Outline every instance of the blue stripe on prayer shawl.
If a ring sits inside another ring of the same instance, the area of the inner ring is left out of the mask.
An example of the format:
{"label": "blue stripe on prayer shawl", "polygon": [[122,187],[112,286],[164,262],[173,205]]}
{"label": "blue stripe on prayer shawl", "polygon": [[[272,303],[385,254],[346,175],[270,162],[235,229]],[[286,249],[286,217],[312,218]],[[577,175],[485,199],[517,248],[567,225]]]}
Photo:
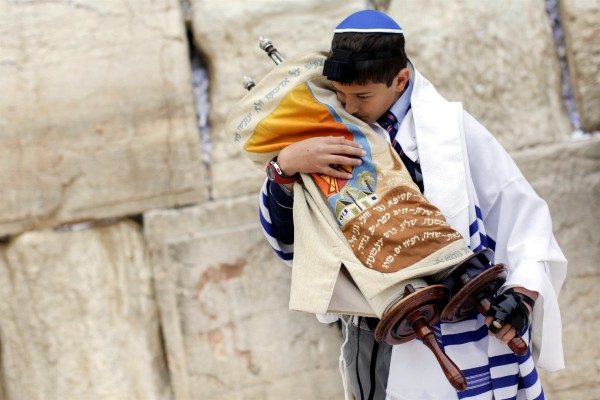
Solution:
{"label": "blue stripe on prayer shawl", "polygon": [[[269,207],[268,199],[268,195],[265,193],[261,193],[261,199],[263,207],[264,207],[268,209]],[[270,218],[270,214],[268,215],[263,215],[262,210],[259,206],[259,213],[261,220],[265,219],[265,222],[271,225]]]}
{"label": "blue stripe on prayer shawl", "polygon": [[481,220],[483,220],[483,216],[480,208],[476,205],[474,205],[476,217]]}
{"label": "blue stripe on prayer shawl", "polygon": [[516,359],[516,355],[512,353],[508,353],[502,355],[489,357],[489,364],[490,368],[496,367],[508,364],[515,362]]}
{"label": "blue stripe on prayer shawl", "polygon": [[[276,240],[275,236],[273,232],[273,226],[265,218],[261,212],[259,212],[259,216],[262,228],[265,234]],[[286,261],[292,261],[294,252],[286,252],[279,248],[275,248],[272,244],[271,246],[274,252],[282,259]]]}
{"label": "blue stripe on prayer shawl", "polygon": [[495,251],[496,246],[496,242],[488,235],[486,236],[488,245],[487,248],[492,249],[490,250]]}
{"label": "blue stripe on prayer shawl", "polygon": [[278,239],[274,233],[273,226],[271,222],[267,191],[265,183],[261,189],[261,193],[259,202],[263,203],[259,205],[259,218],[264,234],[276,255],[283,260],[289,265],[292,266],[293,256],[293,245],[285,245],[281,242]]}
{"label": "blue stripe on prayer shawl", "polygon": [[471,237],[475,235],[475,234],[479,232],[479,225],[477,220],[476,219],[469,227],[469,233]]}
{"label": "blue stripe on prayer shawl", "polygon": [[266,192],[261,191],[261,196],[262,204],[266,207],[268,207],[268,200],[269,196],[268,195]]}
{"label": "blue stripe on prayer shawl", "polygon": [[476,367],[468,369],[463,369],[463,373],[466,375],[470,376],[473,381],[482,380],[485,375],[490,375],[490,372],[488,366],[482,366],[480,367]]}
{"label": "blue stripe on prayer shawl", "polygon": [[483,222],[481,218],[481,213],[480,208],[474,205],[473,207],[474,215],[471,215],[473,222],[469,226],[470,248],[476,252],[481,250],[486,247],[487,247],[485,243],[488,241],[483,240],[484,234],[485,232]]}
{"label": "blue stripe on prayer shawl", "polygon": [[292,261],[294,253],[286,253],[282,251],[280,251],[274,250],[278,256],[282,259],[286,261]]}
{"label": "blue stripe on prayer shawl", "polygon": [[492,389],[489,383],[489,379],[486,384],[479,386],[473,386],[472,381],[467,378],[467,389],[461,392],[457,393],[459,399],[468,399],[490,392]]}
{"label": "blue stripe on prayer shawl", "polygon": [[507,387],[514,386],[518,387],[518,376],[516,375],[509,375],[505,376],[496,378],[492,378],[492,384],[495,389]]}
{"label": "blue stripe on prayer shawl", "polygon": [[488,336],[488,329],[486,325],[483,325],[474,331],[470,331],[453,334],[443,334],[443,342],[445,346],[456,345],[461,345],[466,343],[475,342],[483,339]]}
{"label": "blue stripe on prayer shawl", "polygon": [[489,248],[488,241],[488,237],[482,234],[480,234],[479,237],[480,237],[481,245],[482,247]]}
{"label": "blue stripe on prayer shawl", "polygon": [[293,253],[287,253],[280,250],[277,250],[273,248],[273,250],[279,258],[280,258],[285,261],[292,261],[293,259]]}
{"label": "blue stripe on prayer shawl", "polygon": [[269,235],[271,237],[275,238],[275,235],[273,231],[273,225],[266,220],[265,216],[261,213],[259,213],[260,221],[262,227],[265,233]]}
{"label": "blue stripe on prayer shawl", "polygon": [[532,387],[533,386],[537,383],[538,379],[538,375],[535,369],[533,369],[528,375],[519,377],[519,387],[528,388]]}
{"label": "blue stripe on prayer shawl", "polygon": [[467,390],[458,393],[459,399],[464,399],[486,393],[492,390],[490,375],[490,372],[488,366],[484,366],[468,369],[463,369],[462,371],[467,380]]}

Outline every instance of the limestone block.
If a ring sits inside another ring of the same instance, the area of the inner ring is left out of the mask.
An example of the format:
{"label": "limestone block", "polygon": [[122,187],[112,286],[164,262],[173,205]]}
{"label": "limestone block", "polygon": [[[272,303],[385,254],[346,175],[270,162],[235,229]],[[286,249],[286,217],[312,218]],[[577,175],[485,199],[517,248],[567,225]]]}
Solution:
{"label": "limestone block", "polygon": [[552,37],[549,20],[542,1],[509,0],[500,2],[491,0],[471,0],[441,3],[435,0],[416,1],[406,0],[393,0],[388,13],[397,20],[404,29],[408,56],[419,71],[425,75],[448,100],[463,102],[465,108],[489,129],[508,150],[520,149],[541,143],[553,143],[562,141],[568,137],[572,129],[561,97],[559,64]]}
{"label": "limestone block", "polygon": [[14,238],[0,249],[0,377],[7,400],[66,399],[106,399],[167,400],[172,398],[162,346],[157,306],[152,281],[152,272],[139,226],[130,220],[112,225],[70,232],[38,231],[25,233]]}
{"label": "limestone block", "polygon": [[252,195],[175,210],[153,210],[144,215],[145,231],[154,265],[156,287],[175,398],[179,400],[200,399],[279,399],[290,398],[323,399],[344,397],[337,363],[341,339],[337,326],[319,324],[314,315],[289,311],[288,306],[291,271],[273,252],[261,232],[257,214],[258,196]]}
{"label": "limestone block", "polygon": [[582,128],[588,131],[600,131],[600,39],[600,27],[598,23],[600,19],[600,2],[596,0],[572,0],[570,1],[559,1],[561,20],[565,37],[567,57],[573,88],[574,96],[580,116]]}
{"label": "limestone block", "polygon": [[562,319],[566,369],[559,372],[542,374],[544,388],[549,399],[597,399],[600,392],[600,363],[600,346],[597,333],[600,329],[600,297],[598,289],[600,285],[600,237],[597,232],[600,221],[600,138],[522,152],[514,155],[515,160],[538,194],[547,201],[553,217],[553,227],[557,239],[569,262],[567,278],[559,297]]}
{"label": "limestone block", "polygon": [[13,1],[0,3],[0,118],[0,185],[3,195],[0,205],[0,235],[51,226],[70,221],[102,218],[138,213],[151,208],[193,203],[207,197],[203,186],[188,48],[178,0],[124,2],[119,0],[92,2],[55,1],[49,2]]}
{"label": "limestone block", "polygon": [[265,174],[251,165],[232,143],[232,139],[224,130],[224,122],[229,111],[245,94],[242,84],[242,77],[251,76],[257,81],[276,66],[258,46],[260,36],[269,38],[285,58],[305,51],[318,49],[329,50],[334,27],[350,13],[366,8],[364,1],[342,2],[331,0],[260,0],[248,2],[244,0],[215,1],[191,0],[193,7],[193,26],[195,41],[210,61],[211,89],[211,118],[213,145],[211,169],[213,180],[213,194],[215,198],[231,197],[244,193],[257,193]]}

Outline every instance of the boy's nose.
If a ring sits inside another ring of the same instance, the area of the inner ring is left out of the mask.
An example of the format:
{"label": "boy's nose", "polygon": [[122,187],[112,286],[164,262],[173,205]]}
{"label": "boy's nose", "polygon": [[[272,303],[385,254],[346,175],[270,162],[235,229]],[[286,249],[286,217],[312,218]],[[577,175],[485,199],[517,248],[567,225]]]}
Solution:
{"label": "boy's nose", "polygon": [[348,112],[350,114],[354,114],[358,111],[358,107],[356,103],[350,100],[347,100],[344,106],[347,113]]}

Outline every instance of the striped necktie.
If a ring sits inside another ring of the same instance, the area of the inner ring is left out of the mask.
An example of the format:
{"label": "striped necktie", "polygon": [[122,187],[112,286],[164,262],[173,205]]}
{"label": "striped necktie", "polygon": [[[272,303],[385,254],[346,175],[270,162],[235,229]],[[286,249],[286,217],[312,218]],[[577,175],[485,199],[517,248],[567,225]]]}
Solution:
{"label": "striped necktie", "polygon": [[384,115],[377,120],[378,124],[387,131],[390,137],[390,141],[393,147],[400,156],[410,174],[412,179],[419,187],[422,193],[424,188],[420,165],[411,160],[405,153],[396,139],[396,135],[398,130],[396,126],[397,120],[396,116],[391,111],[387,111]]}

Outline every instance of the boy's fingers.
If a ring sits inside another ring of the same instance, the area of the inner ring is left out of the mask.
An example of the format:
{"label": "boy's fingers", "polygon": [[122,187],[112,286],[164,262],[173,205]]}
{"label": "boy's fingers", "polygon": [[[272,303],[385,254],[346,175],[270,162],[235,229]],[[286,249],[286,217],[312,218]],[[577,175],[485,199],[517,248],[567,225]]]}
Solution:
{"label": "boy's fingers", "polygon": [[359,147],[339,144],[334,145],[327,149],[328,152],[332,154],[349,155],[358,156],[362,156],[366,155],[366,151]]}
{"label": "boy's fingers", "polygon": [[357,166],[362,164],[362,160],[359,158],[348,157],[336,155],[331,158],[331,162],[328,164],[333,165],[342,165],[340,166],[348,165]]}
{"label": "boy's fingers", "polygon": [[328,142],[334,145],[338,145],[347,146],[355,148],[362,148],[362,145],[357,142],[343,138],[344,137],[329,137],[329,138]]}
{"label": "boy's fingers", "polygon": [[489,317],[489,316],[485,318],[485,325],[489,328],[493,320],[493,317]]}
{"label": "boy's fingers", "polygon": [[503,336],[499,338],[502,342],[506,344],[507,343],[515,336],[516,332],[516,331],[512,326],[508,325],[510,328],[502,335]]}
{"label": "boy's fingers", "polygon": [[490,324],[498,324],[494,325],[501,329],[494,335],[490,330],[488,335],[494,336],[498,339],[505,344],[509,342],[516,334],[516,330],[509,324],[502,326],[496,321],[489,317],[486,320],[486,325],[490,326]]}
{"label": "boy's fingers", "polygon": [[489,331],[489,335],[494,336],[499,339],[501,339],[511,327],[511,325],[502,325],[497,321],[492,318],[489,325],[487,326],[489,327],[493,325],[496,328],[500,330],[493,334],[492,330]]}
{"label": "boy's fingers", "polygon": [[344,179],[348,179],[348,180],[352,178],[352,175],[348,173],[334,169],[335,168],[328,167],[324,172],[324,174],[335,178]]}

